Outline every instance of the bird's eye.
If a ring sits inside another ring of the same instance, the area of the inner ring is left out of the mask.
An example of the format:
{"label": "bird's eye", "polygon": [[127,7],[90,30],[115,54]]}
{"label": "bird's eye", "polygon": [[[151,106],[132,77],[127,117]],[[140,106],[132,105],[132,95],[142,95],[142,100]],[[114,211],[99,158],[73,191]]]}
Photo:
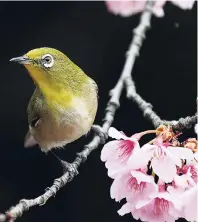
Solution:
{"label": "bird's eye", "polygon": [[42,63],[44,67],[48,68],[52,67],[54,63],[54,58],[49,54],[47,54],[43,56],[42,56],[41,60],[42,58]]}

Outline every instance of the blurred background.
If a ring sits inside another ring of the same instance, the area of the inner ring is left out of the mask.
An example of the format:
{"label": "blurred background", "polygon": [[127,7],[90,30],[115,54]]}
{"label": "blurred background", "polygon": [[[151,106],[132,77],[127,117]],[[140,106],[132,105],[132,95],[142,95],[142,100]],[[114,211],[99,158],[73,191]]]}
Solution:
{"label": "blurred background", "polygon": [[[20,65],[9,63],[10,58],[22,55],[33,48],[42,47],[51,47],[56,48],[63,52],[97,82],[99,89],[99,107],[95,123],[101,125],[106,105],[109,98],[108,93],[115,84],[120,75],[125,58],[125,53],[132,38],[132,29],[136,27],[139,21],[139,15],[127,18],[122,18],[108,13],[104,2],[0,2],[0,106],[1,110],[0,121],[0,213],[17,203],[22,198],[34,198],[43,193],[45,188],[51,185],[54,179],[62,175],[62,169],[57,159],[51,154],[45,155],[37,147],[26,149],[23,146],[24,137],[28,127],[26,113],[27,104],[35,87],[26,70]],[[196,110],[197,84],[197,5],[190,11],[184,11],[168,2],[165,7],[165,18],[152,18],[152,27],[147,33],[140,55],[135,64],[133,75],[137,89],[143,98],[152,103],[156,112],[164,119],[172,120],[194,114]],[[112,181],[107,175],[104,164],[100,160],[100,154],[102,146],[89,156],[86,163],[81,166],[79,170],[80,174],[70,183],[58,192],[57,197],[49,200],[45,206],[33,208],[16,221],[23,222],[49,222],[70,221],[95,222],[99,221],[110,222],[121,222],[133,221],[131,215],[120,217],[117,212],[123,203],[115,203],[110,197],[109,192]],[[152,124],[143,117],[141,112],[135,104],[125,98],[125,90],[121,99],[121,107],[117,112],[113,126],[129,135],[152,128]],[[76,152],[80,151],[87,142],[94,136],[90,134],[67,146],[67,149],[54,151],[63,160],[71,161],[75,158]],[[183,139],[195,135],[192,129],[184,132]]]}

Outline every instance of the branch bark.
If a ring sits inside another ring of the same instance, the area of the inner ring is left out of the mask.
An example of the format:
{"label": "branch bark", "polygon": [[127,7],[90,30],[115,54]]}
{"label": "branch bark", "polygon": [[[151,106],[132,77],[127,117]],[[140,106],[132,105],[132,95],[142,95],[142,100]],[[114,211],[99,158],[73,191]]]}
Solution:
{"label": "branch bark", "polygon": [[[126,55],[126,59],[122,73],[116,85],[110,92],[110,99],[107,105],[106,112],[104,120],[102,127],[98,126],[95,128],[100,134],[95,135],[93,139],[89,144],[85,145],[84,149],[79,153],[77,153],[77,156],[73,163],[67,165],[68,170],[59,178],[55,179],[52,186],[46,189],[45,193],[34,199],[24,199],[20,200],[16,206],[12,207],[4,214],[0,214],[0,222],[13,221],[22,216],[24,212],[29,210],[31,207],[44,205],[48,200],[50,198],[56,195],[57,192],[75,177],[78,173],[78,168],[81,163],[85,162],[90,153],[97,148],[100,144],[104,142],[108,136],[108,131],[113,122],[116,111],[120,105],[120,96],[124,87],[126,87],[127,93],[127,97],[135,101],[143,112],[145,116],[149,118],[154,124],[155,127],[162,123],[162,120],[158,117],[156,113],[152,111],[152,106],[141,98],[136,92],[135,85],[132,79],[131,74],[134,64],[135,60],[138,55],[147,30],[150,26],[150,23],[152,15],[152,8],[155,2],[151,0],[148,0],[145,9],[141,15],[140,22],[138,26],[134,31],[134,37],[131,43],[128,51]],[[165,122],[168,124],[181,126],[187,126],[183,123],[186,121],[188,126],[193,123],[194,123],[195,117],[191,118],[187,118],[184,120],[179,120],[177,123],[173,121],[169,122]],[[63,160],[63,166],[65,163]]]}

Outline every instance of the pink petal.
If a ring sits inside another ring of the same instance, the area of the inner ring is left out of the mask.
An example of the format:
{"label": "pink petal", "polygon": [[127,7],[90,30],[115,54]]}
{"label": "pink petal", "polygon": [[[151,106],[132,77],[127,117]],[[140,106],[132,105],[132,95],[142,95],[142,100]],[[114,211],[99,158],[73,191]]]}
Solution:
{"label": "pink petal", "polygon": [[167,148],[175,158],[183,159],[192,160],[193,160],[194,156],[193,157],[193,153],[190,149],[186,148],[176,147],[169,147],[171,146],[167,147]]}
{"label": "pink petal", "polygon": [[120,173],[118,172],[122,171],[125,166],[124,164],[123,166],[121,165],[117,162],[114,161],[116,160],[110,159],[112,160],[108,160],[105,164],[105,166],[108,170],[108,176],[111,178],[115,179],[115,177]]}
{"label": "pink petal", "polygon": [[[118,15],[118,14],[124,17],[134,15],[134,14],[142,12],[144,10],[146,1],[144,0],[139,1],[135,1],[133,0],[129,1],[123,0],[125,1],[120,0],[122,1],[106,1],[106,3],[108,10],[114,14]],[[161,17],[164,15],[163,9],[164,3],[165,5],[166,0],[159,0],[161,1],[157,1],[153,8],[153,12],[156,16]]]}
{"label": "pink petal", "polygon": [[131,154],[135,148],[135,147],[139,148],[138,142],[136,141],[132,141],[131,139],[129,140],[120,140],[112,141],[106,144],[103,149],[101,153],[101,159],[102,161],[106,161],[105,165],[108,170],[108,174],[111,178],[115,178],[115,177],[119,172],[123,168],[127,165],[127,162]]}
{"label": "pink petal", "polygon": [[134,151],[130,157],[129,156],[128,165],[129,165],[131,169],[145,169],[143,168],[147,167],[148,163],[152,156],[153,152],[153,150],[154,150],[156,146],[147,144],[145,145],[139,150],[134,150]]}
{"label": "pink petal", "polygon": [[196,184],[196,186],[186,191],[182,196],[182,201],[184,208],[184,215],[186,219],[186,220],[191,221],[197,221],[198,217],[198,197],[197,195],[198,187]]}
{"label": "pink petal", "polygon": [[164,217],[165,217],[163,221],[164,222],[164,220],[168,222],[175,222],[175,218],[173,218],[173,217],[166,214]]}
{"label": "pink petal", "polygon": [[127,204],[124,204],[118,212],[119,215],[122,216],[126,214],[131,212],[132,208],[131,204],[129,203],[125,203]]}
{"label": "pink petal", "polygon": [[182,166],[182,162],[180,158],[178,158],[178,156],[172,154],[170,150],[165,147],[162,147],[162,149],[168,158],[170,158],[175,165],[181,168]]}
{"label": "pink petal", "polygon": [[194,155],[195,160],[196,159],[197,162],[198,160],[198,152],[195,152]]}
{"label": "pink petal", "polygon": [[128,190],[127,189],[127,182],[130,180],[131,176],[128,170],[123,171],[117,178],[116,176],[116,178],[113,182],[110,189],[110,195],[112,199],[115,199],[115,201],[119,201],[124,198],[125,198]]}
{"label": "pink petal", "polygon": [[192,9],[194,4],[195,0],[171,0],[171,2],[182,9]]}
{"label": "pink petal", "polygon": [[161,8],[157,8],[155,9],[154,7],[153,13],[158,17],[163,17],[164,15],[164,10]]}
{"label": "pink petal", "polygon": [[198,134],[198,124],[196,124],[194,129],[196,134]]}
{"label": "pink petal", "polygon": [[164,12],[163,7],[166,2],[166,0],[159,0],[161,1],[157,1],[155,5],[154,4],[153,13],[158,17],[163,17],[164,16]]}
{"label": "pink petal", "polygon": [[121,133],[113,127],[110,127],[109,131],[108,132],[109,137],[119,140],[122,139],[126,140],[129,138],[127,137],[123,134]]}
{"label": "pink petal", "polygon": [[113,156],[112,155],[115,151],[118,146],[118,141],[109,141],[111,142],[106,143],[103,148],[101,152],[101,159],[103,162],[107,161],[109,157]]}
{"label": "pink petal", "polygon": [[122,1],[122,5],[120,13],[120,15],[125,16],[129,16],[140,12],[143,11],[143,10],[145,6],[145,0],[141,1]]}
{"label": "pink petal", "polygon": [[157,184],[155,184],[153,176],[148,175],[140,171],[137,171],[131,170],[131,173],[132,177],[136,179],[137,183],[137,185],[136,185],[132,188],[131,193],[128,193],[127,198],[128,201],[136,205],[137,203],[143,199],[149,199],[150,196],[158,193],[158,188]]}
{"label": "pink petal", "polygon": [[138,184],[142,183],[140,182],[154,183],[154,180],[152,176],[149,176],[145,174],[140,171],[131,170],[131,175],[136,178]]}
{"label": "pink petal", "polygon": [[172,195],[169,194],[171,193],[165,192],[160,192],[155,196],[161,199],[167,200],[168,201],[172,203],[177,210],[181,210],[182,206],[180,199],[177,198]]}
{"label": "pink petal", "polygon": [[149,199],[145,200],[142,200],[138,201],[138,202],[135,207],[137,209],[139,209],[147,205],[153,201],[153,199]]}
{"label": "pink petal", "polygon": [[183,195],[184,189],[180,187],[174,187],[170,185],[167,187],[167,192],[168,192],[172,195],[177,198],[179,198],[182,193]]}
{"label": "pink petal", "polygon": [[185,189],[188,188],[189,184],[188,183],[188,178],[186,176],[188,175],[184,175],[180,176],[176,175],[174,179],[175,185],[177,186]]}
{"label": "pink petal", "polygon": [[[124,17],[126,16],[130,16],[143,11],[145,7],[145,0],[140,0],[142,1],[106,1],[106,3],[108,10],[114,14],[118,15],[118,14]],[[183,9],[192,9],[195,0],[179,0],[172,0],[172,3]],[[153,12],[156,16],[160,17],[164,16],[164,14],[163,7],[166,2],[166,0],[159,0],[158,2],[157,0],[153,8]]]}
{"label": "pink petal", "polygon": [[106,1],[106,3],[108,10],[112,13],[116,15],[118,15],[118,14],[125,17],[125,16],[129,16],[134,13],[134,2],[132,1]]}
{"label": "pink petal", "polygon": [[157,159],[158,158],[153,158],[151,162],[151,165],[155,174],[159,176],[160,179],[167,183],[172,182],[175,176],[177,171],[176,172],[176,167],[174,163],[169,157],[165,156],[164,157],[160,157]]}

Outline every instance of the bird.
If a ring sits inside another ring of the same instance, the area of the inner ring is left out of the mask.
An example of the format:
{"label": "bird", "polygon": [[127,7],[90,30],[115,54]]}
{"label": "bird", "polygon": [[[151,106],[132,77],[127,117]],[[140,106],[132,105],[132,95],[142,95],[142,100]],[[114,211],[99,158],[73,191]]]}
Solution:
{"label": "bird", "polygon": [[10,59],[10,61],[20,63],[26,68],[36,87],[30,100],[27,109],[29,129],[25,137],[24,144],[25,147],[31,147],[37,144],[41,149],[45,153],[55,148],[61,148],[85,135],[89,132],[96,116],[98,105],[98,86],[94,80],[84,73],[84,71],[70,60],[65,54],[56,49],[47,47],[42,47],[31,50],[22,56]]}

